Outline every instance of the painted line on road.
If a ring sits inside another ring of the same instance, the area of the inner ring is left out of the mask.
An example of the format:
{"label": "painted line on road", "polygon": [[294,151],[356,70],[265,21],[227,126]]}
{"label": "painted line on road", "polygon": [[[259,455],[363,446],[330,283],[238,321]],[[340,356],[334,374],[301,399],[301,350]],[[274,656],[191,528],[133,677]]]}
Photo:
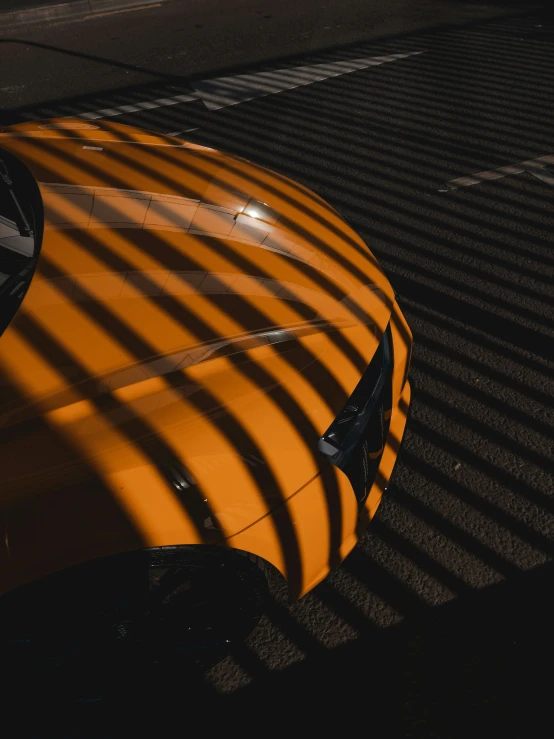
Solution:
{"label": "painted line on road", "polygon": [[156,8],[161,7],[161,3],[157,3],[155,4],[143,5],[135,7],[127,8],[100,13],[91,14],[83,17],[83,21],[84,20],[99,18],[116,14],[126,13],[141,10]]}
{"label": "painted line on road", "polygon": [[[131,113],[163,107],[175,105],[180,103],[193,101],[199,98],[194,92],[193,94],[184,94],[168,98],[162,98],[150,101],[146,101],[134,104],[129,104],[112,108],[108,108],[86,113],[79,114],[77,117],[83,118],[89,120],[93,120],[121,115],[127,113]],[[69,118],[75,116],[65,116]]]}
{"label": "painted line on road", "polygon": [[209,109],[215,110],[257,98],[304,86],[348,73],[414,56],[426,52],[418,51],[417,52],[399,53],[354,59],[346,61],[308,65],[286,69],[210,79],[191,84]]}
{"label": "painted line on road", "polygon": [[[554,174],[543,165],[530,165],[525,168],[525,171],[541,181],[554,187]],[[554,157],[551,158],[554,160]]]}
{"label": "painted line on road", "polygon": [[129,104],[80,114],[75,117],[92,120],[180,104],[197,100],[201,100],[209,110],[214,110],[261,97],[304,86],[348,73],[381,65],[424,53],[424,51],[417,51],[361,58],[338,62],[317,64],[278,70],[204,80],[192,84],[196,92],[133,104]]}
{"label": "painted line on road", "polygon": [[168,136],[172,136],[175,137],[187,132],[190,132],[195,131],[200,129],[196,127],[194,128],[190,128],[178,131],[165,133],[164,135]]}
{"label": "painted line on road", "polygon": [[492,170],[480,172],[470,176],[465,176],[448,181],[446,184],[447,189],[441,189],[440,192],[446,192],[449,190],[472,186],[487,181],[494,181],[512,175],[516,175],[526,172],[549,184],[554,184],[554,177],[546,172],[542,171],[547,164],[554,164],[554,155],[548,155],[521,162],[515,165],[511,165],[502,167]]}

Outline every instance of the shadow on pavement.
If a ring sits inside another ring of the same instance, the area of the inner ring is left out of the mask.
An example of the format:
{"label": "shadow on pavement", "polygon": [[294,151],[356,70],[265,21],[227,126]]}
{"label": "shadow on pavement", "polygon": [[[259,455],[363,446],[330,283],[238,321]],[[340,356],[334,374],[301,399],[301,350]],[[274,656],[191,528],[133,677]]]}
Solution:
{"label": "shadow on pavement", "polygon": [[[28,665],[13,683],[8,712],[22,725],[56,725],[57,736],[119,736],[153,722],[155,730],[254,726],[258,732],[278,725],[294,730],[304,722],[311,728],[372,731],[382,737],[541,737],[549,724],[550,672],[553,657],[551,587],[553,577],[552,420],[552,304],[552,190],[527,174],[448,192],[444,184],[457,177],[553,153],[549,17],[538,15],[400,40],[393,50],[427,50],[419,57],[210,114],[162,109],[122,120],[158,130],[172,130],[187,120],[203,127],[196,140],[252,159],[310,186],[343,212],[376,254],[398,292],[415,339],[412,373],[416,388],[413,411],[404,446],[388,495],[369,533],[339,570],[307,597],[289,609],[275,602],[247,643],[219,665],[192,674],[180,664],[124,670],[108,660],[92,676],[86,669],[53,679]],[[67,704],[81,682],[90,682],[89,701]],[[353,58],[369,52],[356,46],[349,54]]]}
{"label": "shadow on pavement", "polygon": [[[103,663],[104,675],[100,682],[89,673],[72,672],[67,678],[37,686],[38,674],[27,674],[5,715],[18,723],[21,736],[29,736],[35,727],[56,726],[56,736],[116,736],[151,722],[157,732],[207,721],[212,729],[242,724],[254,727],[266,723],[291,729],[307,721],[312,729],[333,725],[364,725],[381,736],[464,737],[477,730],[480,736],[538,737],[548,721],[550,701],[549,671],[554,654],[551,629],[553,614],[550,595],[554,567],[549,564],[436,608],[428,608],[406,616],[403,622],[383,631],[353,613],[345,613],[358,632],[358,638],[331,651],[320,648],[308,637],[304,640],[296,627],[296,645],[307,655],[294,666],[271,670],[246,647],[235,650],[233,661],[249,676],[247,685],[234,690],[232,669],[222,693],[211,682],[208,675],[194,674],[181,665],[123,671],[117,663]],[[343,613],[345,605],[331,582],[318,587],[315,596]],[[268,610],[271,620],[286,633],[291,616],[276,605]],[[356,553],[347,561],[346,569],[366,568],[363,556]],[[68,702],[68,696],[88,685],[79,704]]]}

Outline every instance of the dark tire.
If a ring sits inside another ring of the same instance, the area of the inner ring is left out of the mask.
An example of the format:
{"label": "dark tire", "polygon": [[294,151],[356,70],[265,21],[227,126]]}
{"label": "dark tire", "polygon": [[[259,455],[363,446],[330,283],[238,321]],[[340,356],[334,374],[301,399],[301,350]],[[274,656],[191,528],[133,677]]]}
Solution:
{"label": "dark tire", "polygon": [[0,600],[4,657],[11,655],[17,673],[26,681],[30,672],[57,683],[56,692],[80,700],[101,698],[156,671],[188,670],[193,674],[219,662],[234,645],[241,643],[256,626],[266,607],[267,581],[263,570],[255,559],[228,549],[182,547],[174,549],[150,550],[84,566],[43,580]]}

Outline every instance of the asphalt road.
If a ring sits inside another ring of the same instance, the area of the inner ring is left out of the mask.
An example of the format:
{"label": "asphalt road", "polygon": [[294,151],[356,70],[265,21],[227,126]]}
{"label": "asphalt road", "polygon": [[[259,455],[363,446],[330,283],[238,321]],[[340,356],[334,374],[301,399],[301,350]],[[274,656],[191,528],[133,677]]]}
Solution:
{"label": "asphalt road", "polygon": [[388,494],[368,534],[339,570],[290,610],[275,603],[245,646],[192,681],[177,670],[121,677],[107,669],[99,700],[67,709],[45,684],[41,700],[32,675],[22,688],[15,715],[20,723],[29,715],[55,727],[58,736],[125,736],[151,725],[151,731],[232,729],[369,732],[381,737],[543,737],[550,722],[554,554],[554,383],[553,187],[548,168],[490,179],[453,189],[451,180],[554,154],[554,16],[547,10],[520,12],[524,3],[392,2],[373,5],[359,1],[285,3],[236,1],[224,3],[190,1],[152,9],[4,37],[0,68],[1,124],[50,115],[70,115],[191,92],[200,78],[418,51],[423,53],[217,110],[208,110],[201,99],[117,116],[113,119],[165,132],[195,128],[186,135],[199,143],[237,153],[294,178],[317,191],[347,217],[376,254],[398,293],[415,338],[412,373],[416,393],[405,443]]}

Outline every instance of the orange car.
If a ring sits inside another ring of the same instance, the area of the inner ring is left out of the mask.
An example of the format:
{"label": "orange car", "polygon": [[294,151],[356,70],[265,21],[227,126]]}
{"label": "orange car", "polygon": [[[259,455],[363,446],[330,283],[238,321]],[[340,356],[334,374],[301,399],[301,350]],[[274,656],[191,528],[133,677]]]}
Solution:
{"label": "orange car", "polygon": [[[348,555],[376,510],[389,481],[403,435],[410,401],[409,366],[412,337],[391,287],[370,250],[332,207],[301,185],[247,161],[184,141],[106,122],[64,119],[29,123],[0,130],[0,480],[0,593],[46,593],[41,613],[53,607],[53,593],[98,604],[103,592],[126,593],[114,622],[120,634],[132,634],[132,623],[168,624],[179,607],[179,627],[197,640],[220,637],[254,593],[262,592],[261,565],[274,567],[285,578],[291,597],[302,597]],[[133,616],[122,615],[131,601]]]}

